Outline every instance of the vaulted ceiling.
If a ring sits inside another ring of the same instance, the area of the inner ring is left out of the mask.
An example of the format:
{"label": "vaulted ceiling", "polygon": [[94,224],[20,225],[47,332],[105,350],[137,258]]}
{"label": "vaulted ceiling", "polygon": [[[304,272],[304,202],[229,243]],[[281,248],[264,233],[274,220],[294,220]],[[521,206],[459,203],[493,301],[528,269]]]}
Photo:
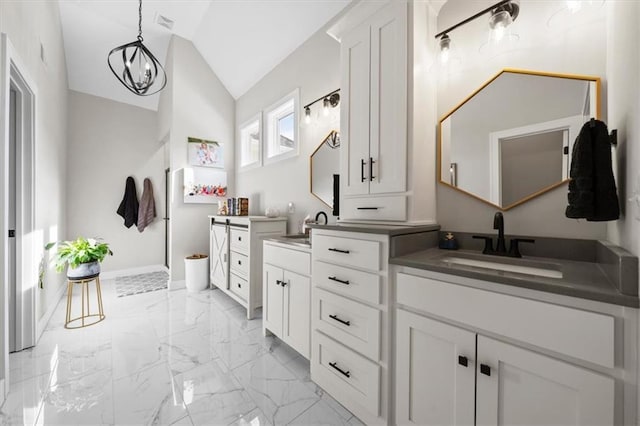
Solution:
{"label": "vaulted ceiling", "polygon": [[[312,35],[347,6],[351,0],[144,0],[143,5],[143,33],[145,45],[164,63],[172,34],[191,40],[200,53],[234,98],[238,98]],[[159,94],[141,97],[133,95],[118,82],[107,66],[107,55],[112,48],[134,40],[137,36],[138,16],[138,0],[59,0],[70,89],[154,110],[158,107]],[[174,22],[171,30],[159,24],[163,17]]]}

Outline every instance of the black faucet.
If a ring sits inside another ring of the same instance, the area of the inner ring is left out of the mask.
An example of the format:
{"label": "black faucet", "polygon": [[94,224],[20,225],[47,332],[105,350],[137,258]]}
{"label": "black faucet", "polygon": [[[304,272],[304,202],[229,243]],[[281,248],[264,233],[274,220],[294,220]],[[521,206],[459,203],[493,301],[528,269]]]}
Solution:
{"label": "black faucet", "polygon": [[494,216],[494,220],[493,229],[498,230],[498,234],[497,245],[494,253],[499,255],[507,253],[506,248],[504,234],[504,220],[502,212],[497,212]]}
{"label": "black faucet", "polygon": [[322,215],[324,218],[324,225],[328,224],[328,218],[326,213],[322,211],[320,211],[316,214],[315,218],[315,222],[318,223],[319,223],[319,219]]}
{"label": "black faucet", "polygon": [[496,249],[493,249],[493,241],[492,237],[478,236],[473,236],[474,239],[481,239],[485,241],[485,245],[483,250],[483,254],[513,257],[522,257],[522,256],[519,250],[519,243],[534,243],[535,239],[515,238],[511,239],[509,251],[507,253],[504,232],[504,218],[502,212],[497,212],[494,216],[494,220],[493,229],[498,230],[498,235]]}

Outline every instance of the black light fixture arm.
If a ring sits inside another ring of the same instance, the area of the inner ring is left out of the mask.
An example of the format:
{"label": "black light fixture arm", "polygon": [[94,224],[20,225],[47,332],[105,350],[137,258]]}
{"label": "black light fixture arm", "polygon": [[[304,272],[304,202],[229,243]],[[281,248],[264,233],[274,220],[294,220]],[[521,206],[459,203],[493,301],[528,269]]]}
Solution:
{"label": "black light fixture arm", "polygon": [[318,102],[330,97],[331,96],[341,91],[340,90],[339,88],[325,95],[320,97],[304,106],[303,109],[305,109],[309,107]]}
{"label": "black light fixture arm", "polygon": [[512,2],[512,0],[502,0],[497,3],[489,7],[454,25],[440,32],[433,37],[438,38],[447,34],[453,30],[472,21],[485,14],[508,3]]}
{"label": "black light fixture arm", "polygon": [[139,30],[137,39],[140,41],[143,41],[142,32],[142,0],[139,0],[139,26],[138,24]]}

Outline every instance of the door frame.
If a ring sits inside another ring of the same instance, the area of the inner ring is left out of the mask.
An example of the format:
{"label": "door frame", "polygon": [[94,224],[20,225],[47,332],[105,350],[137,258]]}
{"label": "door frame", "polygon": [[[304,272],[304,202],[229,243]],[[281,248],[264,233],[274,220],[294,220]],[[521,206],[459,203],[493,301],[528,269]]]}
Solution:
{"label": "door frame", "polygon": [[[8,224],[9,192],[8,184],[9,144],[9,127],[8,123],[10,86],[17,91],[20,97],[19,110],[23,125],[16,129],[17,146],[16,177],[16,301],[16,349],[20,350],[35,345],[36,339],[36,299],[37,277],[36,244],[41,243],[35,240],[35,169],[36,111],[37,89],[34,81],[26,72],[27,68],[23,64],[6,34],[2,33],[0,37],[0,118],[0,142],[0,164],[2,172],[0,179],[0,282],[8,283]],[[3,289],[0,293],[0,317],[4,326],[0,328],[0,401],[4,400],[8,391],[9,362],[8,349],[8,306],[9,300],[8,285],[2,285]]]}

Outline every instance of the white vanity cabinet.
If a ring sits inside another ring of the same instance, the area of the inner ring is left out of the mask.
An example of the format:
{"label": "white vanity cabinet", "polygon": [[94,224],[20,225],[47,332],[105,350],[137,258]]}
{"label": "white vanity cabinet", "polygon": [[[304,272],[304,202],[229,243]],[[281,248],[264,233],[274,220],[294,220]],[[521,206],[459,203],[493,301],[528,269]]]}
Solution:
{"label": "white vanity cabinet", "polygon": [[[435,110],[428,102],[429,93],[435,93],[428,83],[433,76],[426,75],[428,60],[426,50],[422,47],[426,38],[428,9],[422,2],[396,0],[389,2],[360,2],[327,32],[341,42],[341,139],[340,162],[341,190],[341,220],[414,222],[419,223],[434,223],[435,211],[435,190],[432,180],[433,162],[421,161],[417,158],[431,158],[435,150],[435,132],[426,123],[431,120],[435,124]],[[408,95],[413,92],[421,94],[418,100]],[[413,37],[420,39],[419,46],[412,44]]]}
{"label": "white vanity cabinet", "polygon": [[389,393],[391,348],[389,344],[390,330],[389,306],[390,296],[387,276],[390,237],[386,235],[316,229],[312,230],[313,267],[312,272],[312,310],[311,327],[312,333],[311,378],[332,396],[366,424],[388,424],[390,409]]}
{"label": "white vanity cabinet", "polygon": [[263,252],[263,332],[270,331],[309,360],[310,354],[311,277],[311,249],[269,241],[265,241]]}
{"label": "white vanity cabinet", "polygon": [[286,218],[270,218],[259,216],[209,216],[210,234],[210,280],[212,285],[220,289],[247,309],[247,318],[252,319],[256,308],[262,307],[262,241],[266,237],[286,234]]}
{"label": "white vanity cabinet", "polygon": [[632,309],[588,301],[584,306],[567,306],[455,284],[432,278],[426,272],[405,268],[395,274],[397,287],[395,384],[396,388],[395,418],[397,424],[436,425],[467,425],[474,424],[487,425],[538,424],[542,425],[589,424],[607,425],[624,423],[635,414],[635,392],[629,393],[623,379],[630,366],[624,364],[622,352],[634,359],[636,350],[622,343],[623,322],[631,324],[631,330],[624,330],[626,336],[636,332],[637,313]]}

